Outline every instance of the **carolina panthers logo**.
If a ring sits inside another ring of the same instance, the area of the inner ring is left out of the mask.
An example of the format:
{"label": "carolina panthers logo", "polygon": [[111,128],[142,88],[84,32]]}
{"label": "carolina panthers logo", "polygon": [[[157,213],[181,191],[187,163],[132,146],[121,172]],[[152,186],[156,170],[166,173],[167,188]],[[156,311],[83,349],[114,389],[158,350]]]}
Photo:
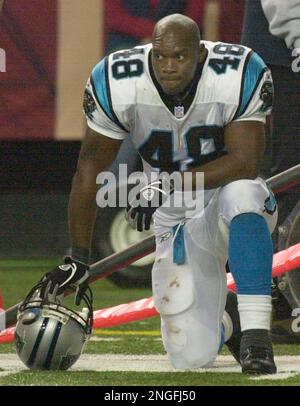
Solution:
{"label": "carolina panthers logo", "polygon": [[271,110],[273,103],[274,90],[272,81],[268,80],[266,80],[263,84],[260,93],[260,98],[263,102],[263,106],[261,107],[261,111],[264,112]]}
{"label": "carolina panthers logo", "polygon": [[83,106],[85,113],[89,119],[93,120],[93,113],[96,109],[96,104],[91,94],[88,89],[85,89],[84,95]]}
{"label": "carolina panthers logo", "polygon": [[19,354],[21,353],[24,347],[25,343],[24,339],[22,339],[22,337],[17,333],[15,333],[15,344],[18,355]]}

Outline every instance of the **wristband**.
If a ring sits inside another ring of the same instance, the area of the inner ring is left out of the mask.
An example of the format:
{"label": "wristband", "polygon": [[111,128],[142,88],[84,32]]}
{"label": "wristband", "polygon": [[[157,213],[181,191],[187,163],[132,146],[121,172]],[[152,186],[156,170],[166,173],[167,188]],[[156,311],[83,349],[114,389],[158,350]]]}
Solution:
{"label": "wristband", "polygon": [[71,250],[71,256],[74,260],[87,264],[89,263],[90,251],[88,248],[80,247],[72,247]]}

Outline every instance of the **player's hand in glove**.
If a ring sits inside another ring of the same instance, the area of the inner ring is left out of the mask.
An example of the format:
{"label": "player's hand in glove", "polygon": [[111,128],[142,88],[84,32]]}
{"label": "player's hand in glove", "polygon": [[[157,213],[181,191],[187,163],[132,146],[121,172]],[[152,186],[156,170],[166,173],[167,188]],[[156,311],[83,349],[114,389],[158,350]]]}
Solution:
{"label": "player's hand in glove", "polygon": [[154,213],[158,207],[165,203],[169,196],[173,192],[173,188],[169,183],[164,189],[162,180],[158,180],[153,182],[152,182],[142,188],[134,199],[130,201],[126,210],[125,215],[126,218],[129,223],[140,232],[150,229],[151,220]]}
{"label": "player's hand in glove", "polygon": [[40,293],[41,298],[45,299],[53,298],[54,302],[56,297],[62,295],[67,288],[71,287],[76,289],[75,304],[79,305],[83,295],[88,287],[89,270],[89,266],[82,262],[72,259],[72,257],[65,257],[65,264],[58,266],[45,274],[41,281],[42,285]]}

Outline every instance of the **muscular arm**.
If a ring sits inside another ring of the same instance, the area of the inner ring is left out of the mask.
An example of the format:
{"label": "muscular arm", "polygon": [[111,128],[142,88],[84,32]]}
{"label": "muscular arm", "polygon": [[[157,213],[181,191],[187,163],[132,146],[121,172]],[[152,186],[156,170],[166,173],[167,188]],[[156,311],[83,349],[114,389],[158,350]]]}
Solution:
{"label": "muscular arm", "polygon": [[72,247],[83,248],[89,249],[90,245],[91,235],[94,221],[96,205],[96,191],[97,193],[96,177],[101,171],[106,170],[115,158],[120,147],[121,141],[101,135],[88,128],[85,138],[82,144],[76,172],[73,178],[69,202],[69,228]]}
{"label": "muscular arm", "polygon": [[192,169],[193,175],[193,189],[196,189],[196,181],[195,172],[204,172],[204,178],[205,188],[209,189],[218,187],[239,179],[253,179],[257,177],[259,172],[264,150],[264,124],[256,121],[233,122],[227,125],[225,129],[225,143],[228,154],[204,165]]}

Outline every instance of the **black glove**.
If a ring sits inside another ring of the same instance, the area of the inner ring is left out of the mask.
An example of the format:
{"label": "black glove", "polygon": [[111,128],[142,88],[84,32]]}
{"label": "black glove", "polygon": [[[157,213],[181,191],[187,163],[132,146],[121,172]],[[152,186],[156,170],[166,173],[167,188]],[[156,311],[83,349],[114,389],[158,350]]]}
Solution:
{"label": "black glove", "polygon": [[76,289],[75,302],[76,305],[79,305],[83,295],[88,287],[89,270],[89,266],[82,262],[72,259],[72,257],[65,257],[65,264],[58,266],[45,274],[41,280],[42,284],[40,295],[42,299],[46,299],[52,297],[54,302],[56,297],[62,295],[67,288],[71,287]]}
{"label": "black glove", "polygon": [[139,231],[149,230],[151,222],[152,217],[157,208],[164,204],[169,196],[173,191],[173,187],[169,184],[164,189],[162,180],[157,180],[143,187],[139,192],[135,198],[131,201],[129,203],[126,210],[125,216],[128,222],[135,228]]}

